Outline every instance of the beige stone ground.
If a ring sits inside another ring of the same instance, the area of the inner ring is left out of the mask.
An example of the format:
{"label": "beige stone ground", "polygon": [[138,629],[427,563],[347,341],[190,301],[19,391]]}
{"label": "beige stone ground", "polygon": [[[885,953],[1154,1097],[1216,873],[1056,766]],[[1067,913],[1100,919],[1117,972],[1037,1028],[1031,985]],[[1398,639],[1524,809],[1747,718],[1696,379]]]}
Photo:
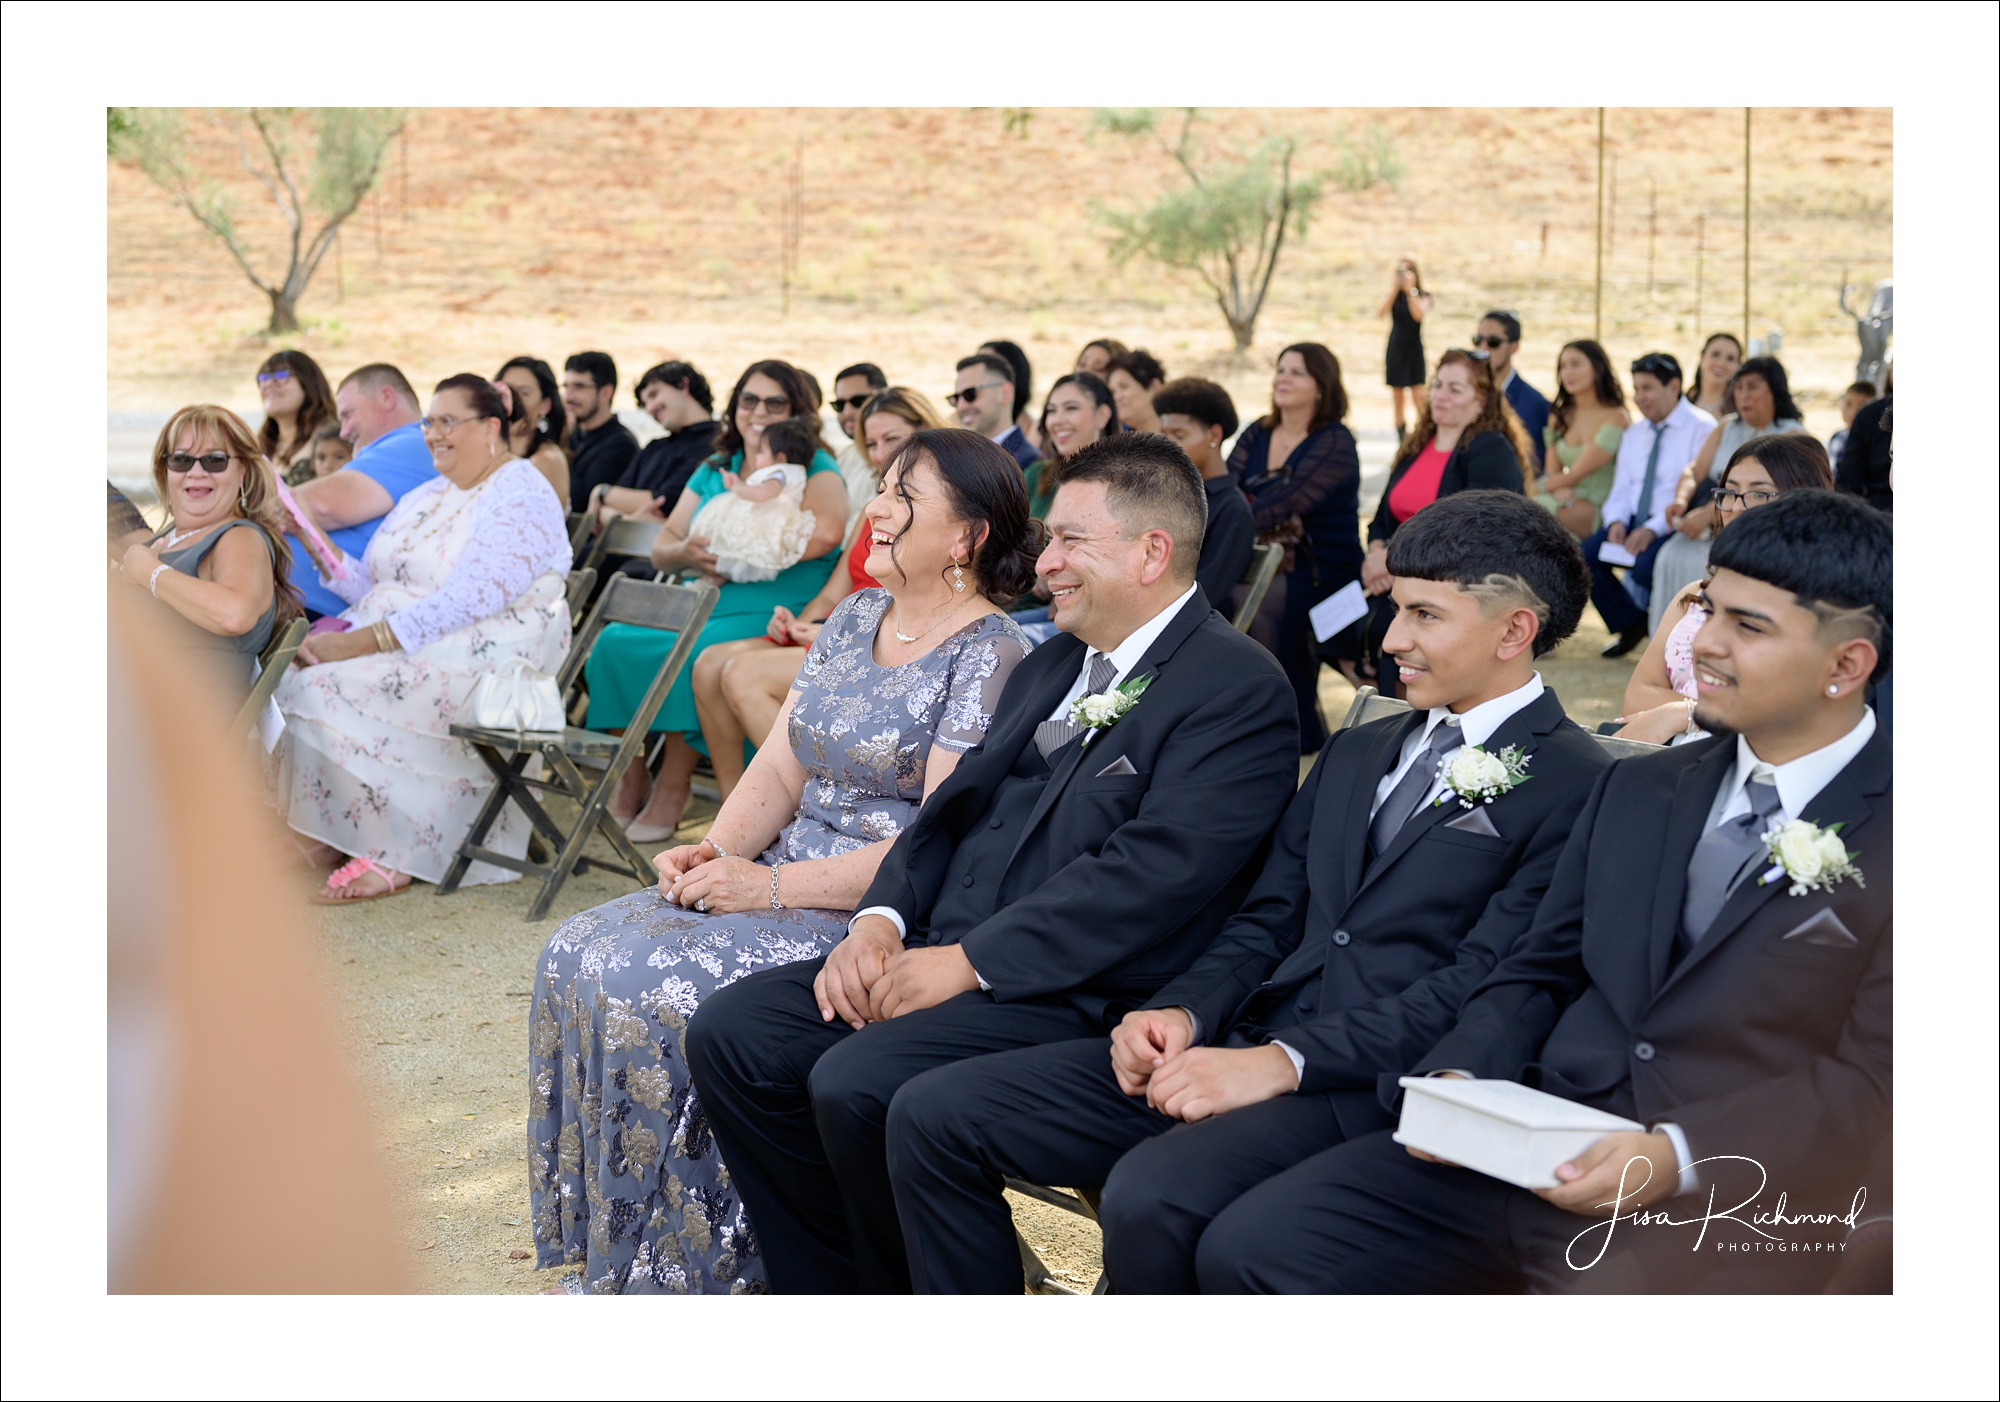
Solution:
{"label": "beige stone ground", "polygon": [[[533,1251],[527,1209],[525,1109],[526,1014],[534,959],[559,919],[632,889],[629,882],[595,871],[566,885],[550,918],[533,924],[522,919],[533,894],[528,882],[464,890],[444,899],[421,883],[408,895],[349,908],[314,908],[346,1000],[345,1026],[357,1065],[376,1099],[381,1149],[405,1196],[407,1239],[423,1289],[440,1293],[525,1293],[549,1287],[554,1277],[509,1254]],[[1606,637],[1592,614],[1571,641],[1541,665],[1574,719],[1589,726],[1614,715],[1630,666],[1597,658]],[[1087,1290],[1099,1268],[1097,1229],[1084,1219],[1017,1198],[1014,1211],[1021,1230],[1066,1285]],[[1352,691],[1329,670],[1321,687],[1325,711],[1337,724]],[[705,830],[714,808],[698,802],[681,831],[690,840]]]}

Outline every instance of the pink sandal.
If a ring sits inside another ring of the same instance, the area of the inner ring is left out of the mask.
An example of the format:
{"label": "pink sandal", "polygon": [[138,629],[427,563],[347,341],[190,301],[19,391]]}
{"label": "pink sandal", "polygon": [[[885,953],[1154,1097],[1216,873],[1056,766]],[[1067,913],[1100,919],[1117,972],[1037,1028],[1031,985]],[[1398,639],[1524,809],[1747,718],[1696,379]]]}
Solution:
{"label": "pink sandal", "polygon": [[[364,902],[404,893],[410,889],[414,881],[407,881],[401,887],[394,884],[394,874],[366,855],[356,857],[327,876],[326,890],[312,894],[311,902],[320,905],[344,905]],[[388,889],[370,894],[349,896],[333,895],[327,893],[342,890],[369,872],[381,877]]]}

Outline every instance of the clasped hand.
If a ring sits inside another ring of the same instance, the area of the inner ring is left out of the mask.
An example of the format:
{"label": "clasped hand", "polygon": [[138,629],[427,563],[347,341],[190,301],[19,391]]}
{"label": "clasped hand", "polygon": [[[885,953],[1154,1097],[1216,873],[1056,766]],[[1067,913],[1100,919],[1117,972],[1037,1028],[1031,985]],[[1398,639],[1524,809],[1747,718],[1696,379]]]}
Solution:
{"label": "clasped hand", "polygon": [[1242,1048],[1192,1047],[1189,1016],[1180,1009],[1144,1009],[1128,1014],[1112,1033],[1112,1063],[1119,1087],[1127,1096],[1144,1096],[1151,1107],[1168,1116],[1190,1123],[1295,1091],[1299,1078],[1289,1056],[1277,1045]]}
{"label": "clasped hand", "polygon": [[979,988],[978,977],[961,948],[955,945],[905,948],[892,922],[881,916],[866,916],[856,921],[849,935],[831,953],[814,981],[814,994],[824,1022],[838,1017],[857,1030],[872,1021],[883,1021],[943,1003],[958,994]]}
{"label": "clasped hand", "polygon": [[722,854],[705,838],[699,843],[665,850],[654,857],[654,864],[660,875],[659,888],[663,896],[687,909],[698,909],[708,914],[731,913],[768,907],[770,896],[770,869],[754,861]]}

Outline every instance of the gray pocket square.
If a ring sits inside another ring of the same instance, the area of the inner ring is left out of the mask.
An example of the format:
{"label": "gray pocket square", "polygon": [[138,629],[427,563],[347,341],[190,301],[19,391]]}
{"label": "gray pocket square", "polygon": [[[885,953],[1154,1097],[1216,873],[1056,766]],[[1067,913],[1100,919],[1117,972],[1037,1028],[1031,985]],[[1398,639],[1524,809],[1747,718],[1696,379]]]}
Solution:
{"label": "gray pocket square", "polygon": [[1497,838],[1502,837],[1486,812],[1484,805],[1478,805],[1447,822],[1443,826],[1452,829]]}
{"label": "gray pocket square", "polygon": [[1784,935],[1783,941],[1797,940],[1805,944],[1829,948],[1844,949],[1858,947],[1858,939],[1831,908],[1822,908],[1811,917]]}
{"label": "gray pocket square", "polygon": [[1135,775],[1137,771],[1128,758],[1121,755],[1096,773],[1093,777]]}

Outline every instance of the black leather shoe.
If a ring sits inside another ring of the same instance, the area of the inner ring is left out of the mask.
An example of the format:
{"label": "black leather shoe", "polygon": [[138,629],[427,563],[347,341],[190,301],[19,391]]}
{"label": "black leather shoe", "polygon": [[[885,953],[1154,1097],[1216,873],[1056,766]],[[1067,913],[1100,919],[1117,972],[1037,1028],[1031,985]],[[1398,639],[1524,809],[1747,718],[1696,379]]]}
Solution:
{"label": "black leather shoe", "polygon": [[1607,659],[1615,659],[1626,655],[1645,640],[1648,635],[1647,628],[1642,624],[1626,630],[1615,640],[1602,650],[1601,656]]}

